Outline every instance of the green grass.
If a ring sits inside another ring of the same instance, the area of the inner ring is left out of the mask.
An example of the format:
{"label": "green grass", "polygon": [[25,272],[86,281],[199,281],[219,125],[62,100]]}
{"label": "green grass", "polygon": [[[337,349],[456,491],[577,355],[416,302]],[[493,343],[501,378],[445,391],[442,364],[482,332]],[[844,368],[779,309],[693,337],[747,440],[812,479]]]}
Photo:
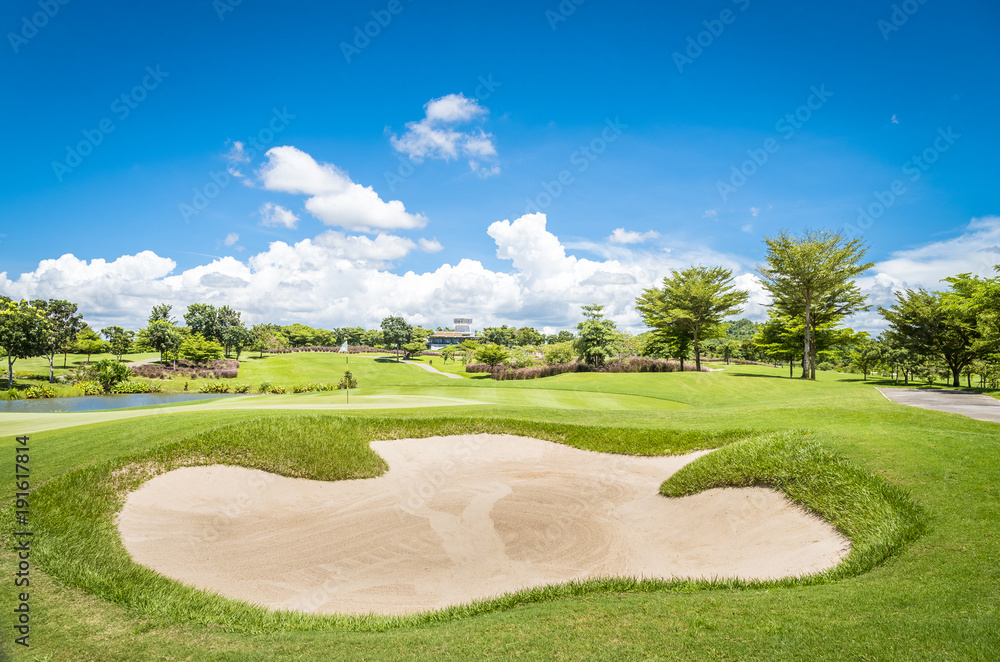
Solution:
{"label": "green grass", "polygon": [[[371,395],[432,397],[443,389],[462,389],[470,399],[512,397],[522,404],[461,405],[445,409],[341,410],[327,412],[196,410],[40,432],[32,436],[34,481],[49,505],[33,507],[46,532],[37,542],[48,547],[32,577],[32,659],[73,660],[216,659],[501,659],[992,660],[1000,657],[1000,437],[996,424],[893,404],[855,377],[822,372],[815,383],[789,380],[781,369],[729,366],[725,372],[648,375],[567,375],[529,382],[448,379],[413,367],[372,363],[367,388]],[[422,431],[517,425],[533,434],[592,449],[657,454],[717,442],[734,442],[686,467],[662,487],[677,495],[722,484],[773,484],[827,518],[853,539],[854,551],[838,571],[806,581],[769,584],[668,584],[621,580],[547,588],[405,622],[306,620],[276,624],[277,616],[216,598],[177,599],[186,589],[149,573],[150,593],[113,581],[105,597],[54,574],[63,535],[78,553],[65,563],[97,586],[107,572],[137,572],[118,556],[108,518],[119,493],[100,476],[143,458],[160,463],[195,461],[207,452],[236,454],[227,461],[285,463],[283,471],[332,472],[318,459],[329,450],[306,437],[270,448],[263,432],[226,441],[226,431],[263,424],[336,428],[344,434],[324,437],[346,457],[339,470],[379,471],[376,461],[355,444],[371,435],[415,436]],[[605,397],[625,396],[681,404],[657,409],[560,408],[533,401],[530,395],[561,391]],[[266,368],[300,382],[329,380],[307,375],[309,360]],[[11,436],[0,440],[9,474],[13,474]],[[927,532],[914,539],[923,521]]]}

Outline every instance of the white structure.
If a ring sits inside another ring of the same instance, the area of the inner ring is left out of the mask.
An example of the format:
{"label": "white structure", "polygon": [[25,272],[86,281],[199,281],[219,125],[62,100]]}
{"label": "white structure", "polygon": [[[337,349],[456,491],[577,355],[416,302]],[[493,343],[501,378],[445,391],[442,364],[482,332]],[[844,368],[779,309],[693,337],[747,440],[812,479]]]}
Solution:
{"label": "white structure", "polygon": [[443,332],[437,332],[428,337],[429,349],[433,351],[439,350],[449,345],[457,345],[466,340],[479,340],[480,338],[474,335],[472,329],[473,319],[464,317],[456,317],[453,321],[455,331]]}

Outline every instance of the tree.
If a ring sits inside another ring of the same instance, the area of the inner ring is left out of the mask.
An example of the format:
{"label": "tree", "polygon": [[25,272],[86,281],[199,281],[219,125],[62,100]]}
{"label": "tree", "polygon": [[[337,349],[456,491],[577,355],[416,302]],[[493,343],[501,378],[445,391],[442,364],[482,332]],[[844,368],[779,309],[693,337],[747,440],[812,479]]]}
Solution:
{"label": "tree", "polygon": [[526,326],[517,329],[514,335],[514,343],[518,346],[533,346],[541,344],[545,341],[545,336],[533,328]]}
{"label": "tree", "polygon": [[220,358],[223,354],[223,346],[217,342],[207,339],[200,334],[192,334],[183,340],[179,349],[179,355],[183,358],[190,360],[196,363],[203,363]]}
{"label": "tree", "polygon": [[851,365],[861,371],[866,382],[868,374],[883,363],[885,349],[883,345],[880,341],[869,338],[864,338],[858,345],[852,357]]}
{"label": "tree", "polygon": [[163,319],[158,319],[149,323],[146,329],[140,335],[144,343],[160,353],[160,362],[166,361],[169,354],[178,352],[183,342],[183,336],[173,324]]}
{"label": "tree", "polygon": [[861,263],[867,251],[859,239],[847,240],[843,234],[826,231],[807,231],[800,237],[794,237],[783,231],[776,237],[764,237],[768,250],[765,264],[757,268],[764,287],[772,297],[771,307],[788,318],[801,318],[804,326],[803,345],[803,378],[815,379],[816,350],[814,341],[816,329],[821,325],[838,323],[848,315],[868,309],[865,296],[860,291],[853,279],[871,267],[874,263]]}
{"label": "tree", "polygon": [[241,354],[244,349],[250,347],[254,341],[254,334],[241,324],[235,324],[227,327],[223,333],[223,342],[226,352],[226,356],[229,356],[230,351],[234,351],[236,355],[236,359],[239,360]]}
{"label": "tree", "polygon": [[503,363],[508,359],[509,355],[507,348],[495,343],[488,343],[478,347],[475,351],[475,360],[479,362],[488,365],[492,368]]}
{"label": "tree", "polygon": [[546,336],[545,340],[546,344],[553,344],[565,342],[572,342],[576,339],[572,332],[565,330],[561,330],[557,333]]}
{"label": "tree", "polygon": [[593,366],[601,366],[612,354],[612,345],[615,340],[616,332],[616,326],[613,321],[604,318],[603,311],[604,305],[593,304],[582,306],[585,319],[576,326],[579,332],[576,341],[576,349],[583,360]]}
{"label": "tree", "polygon": [[696,369],[700,371],[700,343],[703,339],[721,335],[720,325],[725,317],[742,312],[741,306],[748,300],[748,292],[734,289],[731,270],[720,267],[708,268],[701,266],[694,266],[679,272],[673,269],[670,276],[664,277],[662,289],[653,288],[645,290],[637,300],[636,306],[648,327],[662,330],[672,326],[681,329],[691,337],[696,363]]}
{"label": "tree", "polygon": [[953,387],[960,386],[961,370],[977,358],[976,344],[980,337],[976,325],[976,311],[971,302],[963,297],[947,297],[942,294],[921,289],[915,291],[910,289],[896,293],[897,302],[889,308],[879,307],[879,311],[888,322],[899,343],[914,353],[932,356],[942,359],[951,371]]}
{"label": "tree", "polygon": [[411,341],[413,336],[413,329],[402,317],[394,316],[388,316],[382,320],[381,326],[384,342],[391,346],[395,346],[397,352],[396,357],[398,362],[402,345]]}
{"label": "tree", "polygon": [[218,342],[222,342],[222,336],[218,313],[213,305],[199,303],[192,303],[183,317],[192,334],[199,335],[204,339]]}
{"label": "tree", "polygon": [[383,331],[378,330],[368,330],[363,333],[361,344],[370,347],[382,347],[385,343]]}
{"label": "tree", "polygon": [[148,319],[148,323],[151,323],[155,321],[165,321],[173,324],[173,320],[170,318],[170,314],[172,307],[171,305],[164,303],[153,306],[151,313]]}
{"label": "tree", "polygon": [[426,342],[422,340],[416,340],[402,345],[402,349],[404,353],[404,358],[408,359],[413,355],[426,350],[427,348]]}
{"label": "tree", "polygon": [[679,327],[672,326],[661,329],[655,329],[646,336],[644,350],[645,355],[664,358],[675,358],[679,360],[681,372],[684,368],[684,362],[689,357],[692,341],[689,332]]}
{"label": "tree", "polygon": [[795,360],[801,356],[804,334],[804,325],[802,321],[781,315],[778,311],[772,308],[769,312],[769,321],[761,325],[753,339],[766,356],[776,361],[787,360],[789,367],[789,378],[793,378]]}
{"label": "tree", "polygon": [[283,348],[287,346],[287,341],[284,336],[280,331],[280,327],[274,324],[256,324],[250,329],[253,336],[253,341],[249,349],[260,352],[261,359],[264,351],[270,351]]}
{"label": "tree", "polygon": [[286,337],[290,347],[303,347],[316,345],[315,341],[316,329],[299,323],[281,327],[282,334]]}
{"label": "tree", "polygon": [[122,356],[129,351],[135,336],[134,332],[119,326],[110,326],[101,330],[101,334],[104,335],[108,342],[110,351],[115,355],[117,361],[121,361]]}
{"label": "tree", "polygon": [[503,346],[509,348],[515,344],[515,335],[516,329],[504,325],[501,327],[489,327],[482,330],[482,336],[486,342]]}
{"label": "tree", "polygon": [[32,301],[32,305],[46,317],[48,325],[44,343],[44,352],[49,364],[49,382],[54,384],[54,357],[56,353],[64,352],[64,368],[66,363],[65,352],[83,326],[82,315],[77,312],[77,304],[64,300],[52,299],[47,301],[43,300]]}
{"label": "tree", "polygon": [[104,352],[107,345],[93,329],[86,325],[77,335],[74,344],[74,350],[77,352],[87,354],[87,364],[90,364],[90,359],[92,354],[99,354]]}
{"label": "tree", "polygon": [[25,300],[15,303],[9,299],[0,303],[0,345],[7,357],[8,369],[7,389],[13,389],[13,365],[17,359],[40,355],[47,347],[46,343],[49,331],[49,322],[44,314]]}

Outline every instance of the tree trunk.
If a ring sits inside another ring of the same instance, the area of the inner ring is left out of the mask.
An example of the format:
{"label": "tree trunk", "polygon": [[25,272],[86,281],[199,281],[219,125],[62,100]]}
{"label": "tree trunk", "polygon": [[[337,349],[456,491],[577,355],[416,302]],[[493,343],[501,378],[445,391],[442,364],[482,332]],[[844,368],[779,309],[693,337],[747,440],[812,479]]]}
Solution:
{"label": "tree trunk", "polygon": [[811,320],[810,301],[808,295],[805,302],[804,323],[804,346],[803,369],[801,378],[805,379],[809,377],[809,358],[811,355]]}
{"label": "tree trunk", "polygon": [[794,356],[790,355],[789,358],[789,377],[792,378],[794,377],[793,369],[794,365]]}
{"label": "tree trunk", "polygon": [[11,355],[8,355],[8,390],[13,389],[13,372],[12,367],[15,360]]}
{"label": "tree trunk", "polygon": [[67,356],[68,352],[64,350],[64,363],[63,368],[66,368],[67,366]]}
{"label": "tree trunk", "polygon": [[53,368],[54,360],[54,352],[47,356],[50,368],[49,383],[54,383],[54,366]]}
{"label": "tree trunk", "polygon": [[693,335],[694,337],[694,351],[695,355],[696,371],[700,372],[701,368],[700,355],[700,350],[698,336],[698,329],[696,328]]}
{"label": "tree trunk", "polygon": [[960,389],[960,374],[961,370],[958,366],[952,367],[953,381],[953,386]]}

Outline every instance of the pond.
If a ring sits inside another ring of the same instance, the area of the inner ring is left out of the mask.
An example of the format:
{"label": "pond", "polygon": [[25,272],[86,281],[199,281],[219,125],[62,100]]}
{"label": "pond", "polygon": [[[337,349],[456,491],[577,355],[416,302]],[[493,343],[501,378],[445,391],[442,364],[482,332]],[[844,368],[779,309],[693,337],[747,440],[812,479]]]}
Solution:
{"label": "pond", "polygon": [[0,412],[37,413],[70,412],[80,412],[130,408],[216,398],[232,396],[215,394],[179,393],[133,394],[22,400],[0,400]]}

